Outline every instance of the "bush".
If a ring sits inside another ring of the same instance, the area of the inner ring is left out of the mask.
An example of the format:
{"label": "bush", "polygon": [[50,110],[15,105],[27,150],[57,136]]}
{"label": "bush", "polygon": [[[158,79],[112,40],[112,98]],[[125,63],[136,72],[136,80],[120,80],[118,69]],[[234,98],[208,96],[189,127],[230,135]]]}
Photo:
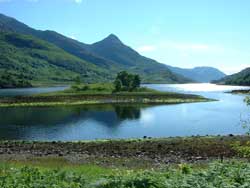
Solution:
{"label": "bush", "polygon": [[117,170],[112,172],[113,175],[96,177],[89,177],[79,171],[72,171],[72,169],[62,170],[47,169],[30,167],[14,167],[5,166],[7,167],[0,166],[0,187],[3,188],[169,188],[237,188],[246,188],[250,187],[250,164],[246,162],[231,161],[222,163],[216,162],[202,168],[192,168],[186,165],[180,165],[180,168],[171,168],[157,171],[153,170],[138,170],[134,171],[128,170]]}
{"label": "bush", "polygon": [[141,80],[139,76],[139,75],[130,74],[125,71],[121,71],[123,72],[118,73],[116,78],[114,82],[114,88],[115,88],[114,92],[125,91],[130,91],[130,92],[135,90],[140,87]]}
{"label": "bush", "polygon": [[36,168],[24,167],[20,169],[11,168],[6,170],[4,170],[4,173],[0,173],[0,187],[3,188],[53,188],[84,188],[85,186],[86,181],[84,177],[80,174],[77,174],[63,171],[55,170],[51,170],[43,171]]}
{"label": "bush", "polygon": [[1,76],[0,74],[0,88],[17,88],[32,87],[32,85],[28,80],[28,79],[25,75],[21,74],[12,74],[11,72],[7,72],[3,73],[0,72]]}
{"label": "bush", "polygon": [[164,172],[157,172],[153,171],[149,172],[135,172],[127,174],[106,177],[100,184],[95,186],[97,188],[169,188],[217,188],[221,187],[222,188],[226,187],[235,188],[245,188],[250,187],[250,164],[245,162],[233,162],[219,163],[212,163],[206,168],[197,169],[185,171],[190,168],[185,165],[180,165],[184,168],[178,169],[171,169]]}

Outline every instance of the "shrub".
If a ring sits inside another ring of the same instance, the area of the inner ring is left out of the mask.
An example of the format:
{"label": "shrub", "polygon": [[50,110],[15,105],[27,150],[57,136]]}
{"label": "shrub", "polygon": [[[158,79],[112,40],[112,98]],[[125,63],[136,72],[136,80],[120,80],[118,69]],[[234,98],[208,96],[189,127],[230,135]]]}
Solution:
{"label": "shrub", "polygon": [[133,91],[140,87],[141,80],[139,76],[139,75],[130,74],[125,71],[121,71],[123,72],[118,73],[116,78],[114,82],[114,86],[115,90],[114,90],[115,92],[124,91]]}

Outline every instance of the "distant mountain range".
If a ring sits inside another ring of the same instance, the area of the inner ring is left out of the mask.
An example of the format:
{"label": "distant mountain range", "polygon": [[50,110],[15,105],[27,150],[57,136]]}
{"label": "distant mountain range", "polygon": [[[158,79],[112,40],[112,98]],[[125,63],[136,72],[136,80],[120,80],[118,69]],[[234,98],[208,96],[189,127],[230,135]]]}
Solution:
{"label": "distant mountain range", "polygon": [[250,86],[250,67],[248,68],[247,68],[243,70],[238,73],[228,76],[225,77],[219,80],[214,81],[214,83],[220,84],[233,85],[239,85]]}
{"label": "distant mountain range", "polygon": [[179,68],[177,67],[168,66],[168,68],[173,72],[182,75],[187,78],[189,78],[197,82],[204,82],[208,83],[214,80],[217,80],[222,78],[226,76],[226,74],[215,68],[211,67],[197,67],[190,69]]}
{"label": "distant mountain range", "polygon": [[13,18],[0,14],[0,73],[8,71],[14,75],[23,74],[25,78],[29,78],[33,83],[40,82],[59,82],[72,81],[78,74],[85,82],[109,81],[113,80],[117,72],[124,70],[130,72],[140,74],[144,83],[176,83],[199,82],[209,82],[209,81],[222,78],[225,74],[216,69],[209,67],[202,67],[191,69],[184,69],[167,66],[152,59],[142,56],[136,51],[122,43],[118,37],[112,34],[101,41],[91,44],[86,44],[62,35],[54,31],[42,31],[31,28]]}

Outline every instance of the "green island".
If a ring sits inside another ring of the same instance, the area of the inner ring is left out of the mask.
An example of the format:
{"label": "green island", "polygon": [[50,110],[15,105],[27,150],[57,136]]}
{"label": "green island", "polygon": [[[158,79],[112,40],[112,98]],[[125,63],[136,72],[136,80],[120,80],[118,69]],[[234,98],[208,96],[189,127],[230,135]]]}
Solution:
{"label": "green island", "polygon": [[80,77],[76,77],[75,82],[70,88],[63,91],[49,93],[29,96],[6,97],[0,98],[0,107],[37,106],[47,106],[70,105],[76,105],[99,104],[124,104],[122,103],[131,104],[172,104],[181,103],[200,102],[204,102],[215,101],[212,99],[208,99],[201,96],[188,94],[184,94],[169,92],[162,92],[151,89],[145,87],[141,87],[140,78],[138,75],[130,74],[125,71],[121,71],[123,72],[118,73],[114,83],[83,84],[80,79]]}
{"label": "green island", "polygon": [[250,183],[250,166],[246,159],[249,157],[249,136],[220,136],[160,138],[158,139],[149,138],[122,140],[104,140],[73,142],[43,142],[21,141],[0,141],[0,187],[19,187],[25,185],[28,187],[38,187],[49,188],[53,187],[68,188],[123,188],[160,188],[169,187],[173,188],[202,187],[248,187]]}
{"label": "green island", "polygon": [[250,94],[250,90],[234,90],[229,93],[236,94]]}

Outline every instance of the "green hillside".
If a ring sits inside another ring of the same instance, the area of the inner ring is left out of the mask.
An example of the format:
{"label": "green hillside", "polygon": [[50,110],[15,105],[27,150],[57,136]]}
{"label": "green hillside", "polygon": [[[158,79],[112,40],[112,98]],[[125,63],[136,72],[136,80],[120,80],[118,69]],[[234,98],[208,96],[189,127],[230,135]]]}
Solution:
{"label": "green hillside", "polygon": [[23,35],[15,33],[7,32],[0,32],[0,63],[1,87],[14,87],[18,86],[23,87],[30,85],[28,84],[23,84],[20,82],[29,82],[32,84],[41,84],[64,83],[71,82],[76,78],[79,74],[85,82],[105,81],[105,77],[107,80],[111,79],[107,73],[93,64],[89,63],[78,58],[47,42],[43,41],[31,36]]}
{"label": "green hillside", "polygon": [[192,82],[192,80],[184,77],[178,74],[176,74],[170,71],[165,64],[162,64],[152,59],[143,56],[128,46],[123,43],[118,37],[112,34],[106,38],[98,42],[88,46],[87,48],[89,51],[113,62],[116,62],[117,66],[121,67],[125,70],[138,74],[142,77],[144,82],[149,83],[181,83]]}
{"label": "green hillside", "polygon": [[213,82],[215,82],[216,83],[230,85],[239,85],[250,86],[250,68],[247,68],[243,70],[238,73],[228,76],[225,77],[219,80]]}
{"label": "green hillside", "polygon": [[[191,80],[179,75],[172,72],[163,64],[161,64],[156,61],[142,56],[132,49],[121,43],[119,39],[116,36],[112,35],[101,41],[92,45],[85,44],[62,35],[56,32],[52,31],[42,31],[33,29],[22,23],[14,19],[1,14],[0,15],[0,30],[5,31],[17,32],[22,34],[31,35],[46,41],[53,44],[81,60],[89,62],[94,66],[104,71],[109,72],[109,76],[101,75],[106,80],[111,80],[110,77],[114,77],[115,73],[125,70],[129,72],[134,73],[140,74],[143,82],[150,83],[180,83],[191,82]],[[101,53],[102,49],[104,53]],[[112,40],[115,38],[116,41]]]}

